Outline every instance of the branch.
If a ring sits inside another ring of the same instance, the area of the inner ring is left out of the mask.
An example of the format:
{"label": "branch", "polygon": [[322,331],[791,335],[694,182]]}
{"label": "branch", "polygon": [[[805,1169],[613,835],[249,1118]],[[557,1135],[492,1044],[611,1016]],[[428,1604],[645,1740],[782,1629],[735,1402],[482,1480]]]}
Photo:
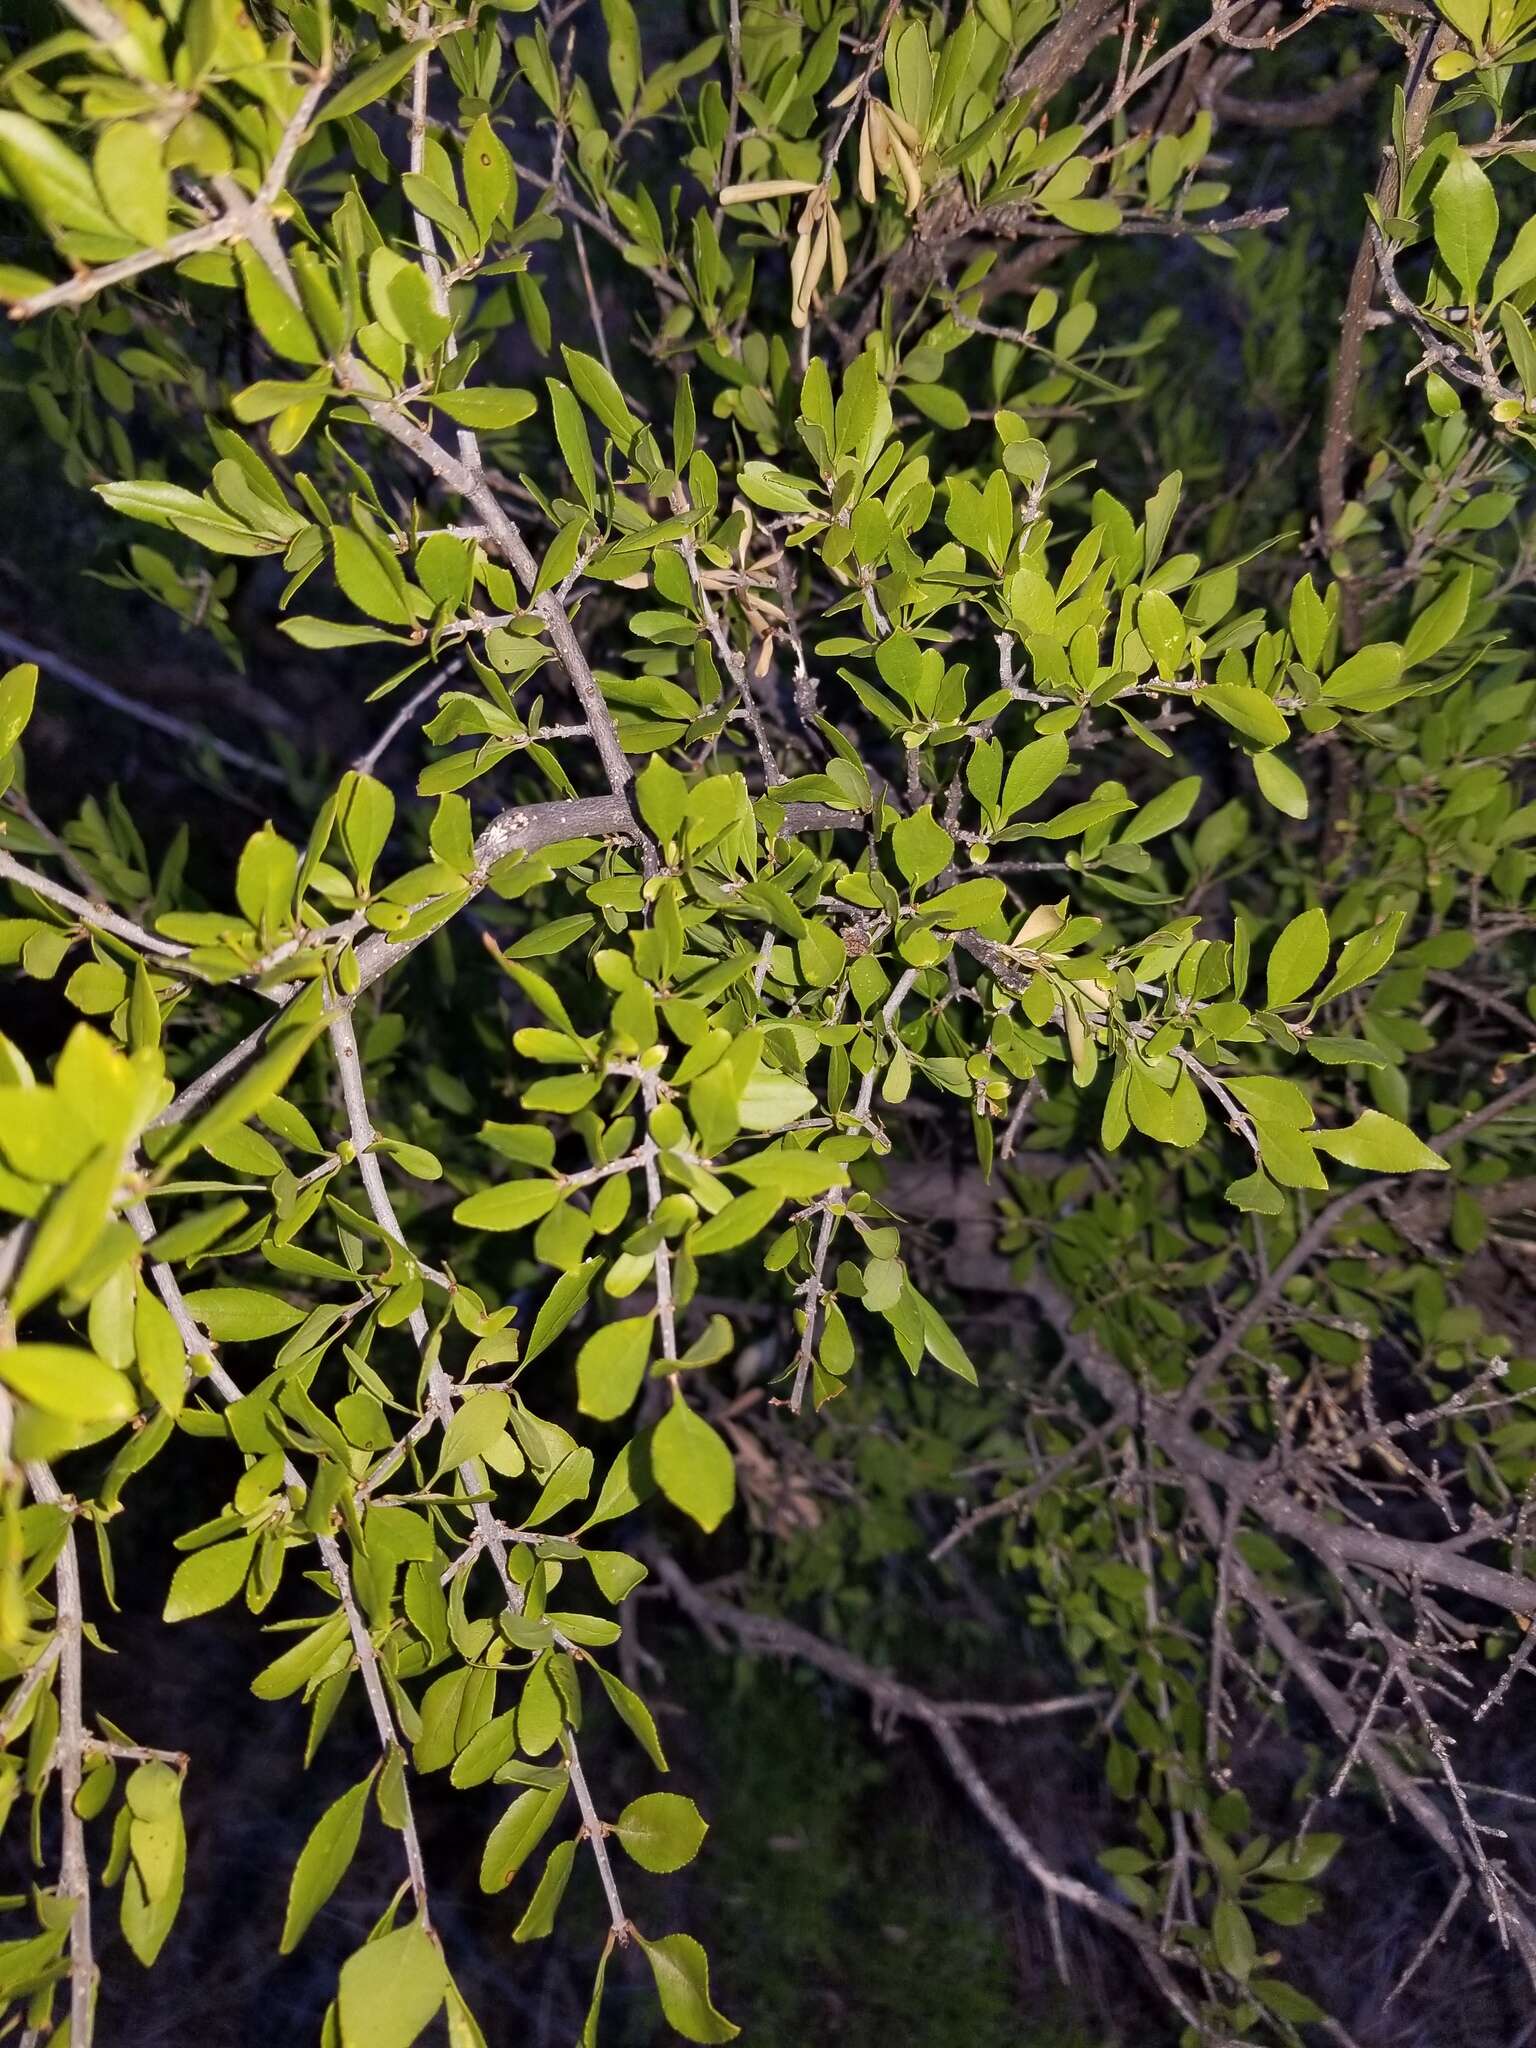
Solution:
{"label": "branch", "polygon": [[1261,128],[1287,130],[1326,126],[1368,96],[1382,75],[1380,67],[1365,63],[1355,72],[1312,95],[1292,98],[1250,99],[1234,93],[1217,93],[1213,101],[1213,110],[1221,121]]}
{"label": "branch", "polygon": [[[1320,519],[1325,547],[1345,506],[1344,475],[1352,443],[1352,417],[1363,370],[1365,333],[1377,274],[1369,216],[1355,256],[1341,322],[1340,341],[1329,389],[1324,438],[1319,465]],[[1420,141],[1438,89],[1429,59],[1443,32],[1436,26],[1423,37],[1415,54],[1405,106],[1405,137],[1410,155]],[[1388,219],[1395,213],[1398,197],[1398,166],[1396,152],[1386,151],[1375,189],[1376,201]]]}
{"label": "branch", "polygon": [[[417,456],[447,488],[471,503],[487,530],[491,545],[507,562],[526,589],[531,592],[538,578],[538,564],[518,529],[483,476],[448,451],[395,404],[356,394],[367,415],[396,443]],[[612,716],[563,605],[554,593],[546,590],[527,607],[541,619],[585,715],[611,791],[619,797],[632,777]],[[632,837],[645,838],[631,818]]]}
{"label": "branch", "polygon": [[251,235],[257,226],[269,223],[272,210],[281,194],[293,159],[306,134],[332,74],[328,51],[284,130],[278,146],[254,199],[247,204],[230,206],[222,214],[159,245],[109,263],[84,270],[70,280],[10,306],[10,318],[20,322],[56,308],[83,304],[112,286],[152,270],[176,264],[188,256]]}
{"label": "branch", "polygon": [[92,1942],[90,1882],[84,1842],[84,1824],[77,1810],[86,1740],[83,1713],[82,1659],[84,1615],[72,1503],[62,1494],[48,1465],[32,1460],[24,1468],[28,1485],[38,1502],[63,1508],[68,1517],[65,1541],[54,1566],[60,1675],[59,1692],[60,1719],[54,1754],[59,1759],[62,1844],[58,1892],[73,1903],[69,1925],[70,1975],[70,2041],[80,2048],[91,2048],[96,1973]]}
{"label": "branch", "polygon": [[1331,1571],[1341,1563],[1353,1563],[1455,1591],[1515,1615],[1536,1616],[1536,1580],[1472,1560],[1445,1545],[1390,1535],[1330,1519],[1281,1490],[1289,1476],[1273,1465],[1242,1459],[1212,1446],[1185,1420],[1185,1411],[1143,1390],[1092,1332],[1071,1329],[1076,1310],[1069,1296],[1048,1277],[1038,1274],[1029,1283],[1031,1293],[1060,1331],[1075,1368],[1118,1413],[1136,1409],[1146,1436],[1168,1459],[1174,1484],[1195,1475],[1234,1497],[1274,1529],[1298,1541]]}
{"label": "branch", "polygon": [[[808,1664],[868,1697],[883,1716],[916,1720],[929,1730],[954,1776],[1009,1855],[1053,1900],[1066,1901],[1130,1940],[1162,1997],[1206,2040],[1210,2038],[1158,1950],[1152,1933],[1131,1912],[1049,1864],[995,1794],[957,1732],[956,1721],[992,1714],[969,1704],[937,1701],[793,1623],[745,1610],[696,1586],[666,1552],[650,1549],[647,1557],[675,1601],[708,1637],[727,1630],[751,1653],[781,1656]],[[1012,1719],[1074,1711],[1097,1697],[1084,1694],[1007,1711]]]}
{"label": "branch", "polygon": [[[810,1372],[817,1331],[817,1317],[824,1290],[824,1273],[837,1221],[833,1205],[840,1196],[846,1201],[845,1189],[821,1198],[821,1219],[809,1275],[804,1285],[804,1324],[795,1364],[795,1376],[790,1399],[791,1412],[799,1414]],[[880,1026],[883,1033],[889,1034],[894,1020],[917,977],[918,969],[906,968],[896,983],[881,1010]],[[853,1116],[859,1125],[868,1122],[879,1061],[872,1056],[869,1068],[862,1078]]]}
{"label": "branch", "polygon": [[1010,98],[1029,95],[1043,103],[1083,66],[1093,49],[1112,32],[1122,0],[1075,0],[1058,21],[1027,50],[1008,78],[1005,90]]}
{"label": "branch", "polygon": [[[335,1538],[321,1534],[317,1539],[321,1558],[345,1617],[383,1758],[403,1748],[385,1691],[376,1650],[355,1595],[346,1558]],[[243,1391],[214,1355],[186,1304],[175,1275],[165,1263],[151,1261],[151,1281],[176,1326],[190,1365],[194,1363],[227,1405],[242,1399]],[[423,1928],[431,1926],[430,1903],[424,1860],[407,1782],[402,1774],[400,1785],[401,1831],[413,1899]],[[156,1233],[148,1206],[141,1202],[129,1206],[124,1212],[142,1244],[150,1241]],[[298,1468],[285,1455],[283,1470],[287,1485],[304,1488],[305,1482]]]}
{"label": "branch", "polygon": [[384,754],[432,695],[454,676],[463,666],[463,655],[458,655],[434,670],[427,680],[414,691],[378,737],[352,764],[355,773],[371,774]]}
{"label": "branch", "polygon": [[[1250,1329],[1282,1296],[1287,1283],[1322,1249],[1340,1218],[1366,1200],[1375,1199],[1401,1186],[1407,1176],[1377,1176],[1346,1190],[1326,1204],[1203,1356],[1197,1361],[1180,1402],[1180,1412],[1186,1419],[1195,1412],[1222,1365],[1239,1347]],[[1432,1148],[1443,1153],[1536,1095],[1536,1076],[1532,1076],[1465,1118],[1435,1140]]]}
{"label": "branch", "polygon": [[0,878],[70,911],[80,923],[118,938],[130,945],[159,958],[181,962],[188,951],[185,947],[159,938],[141,926],[84,897],[28,867],[0,848]]}
{"label": "branch", "polygon": [[197,726],[122,693],[88,673],[75,662],[33,644],[8,631],[0,630],[0,649],[21,661],[32,662],[65,684],[141,724],[194,747],[207,748],[233,767],[259,779],[286,784],[284,771],[270,762],[261,760]]}
{"label": "branch", "polygon": [[[574,838],[637,838],[640,830],[625,799],[603,796],[555,800],[533,805],[508,807],[487,825],[475,842],[475,867],[465,881],[465,902],[484,891],[496,862],[512,853],[534,853],[546,846]],[[307,983],[288,985],[276,1014],[250,1032],[196,1079],[185,1086],[150,1125],[151,1130],[181,1124],[194,1114],[259,1053],[271,1029]],[[375,932],[356,949],[357,983],[352,994],[343,999],[349,1007],[365,991],[424,944],[431,933],[426,931],[402,939]]]}
{"label": "branch", "polygon": [[0,1748],[8,1745],[32,1696],[51,1672],[61,1653],[63,1639],[56,1629],[11,1694],[0,1717]]}
{"label": "branch", "polygon": [[[369,1109],[350,1005],[331,1014],[330,1035],[337,1062],[355,1161],[375,1220],[393,1242],[404,1248],[402,1233],[377,1155],[371,1149],[377,1138]],[[605,1833],[595,1811],[572,1733],[561,1738],[570,1776],[608,1907],[613,1938],[627,1946],[630,1930],[608,1854]],[[515,1614],[523,1612],[524,1591],[509,1572],[506,1543],[486,1497],[488,1489],[485,1467],[478,1458],[465,1461],[456,1469],[471,1501],[477,1541],[495,1565],[507,1604]],[[418,1305],[407,1319],[407,1325],[425,1360],[430,1359],[427,1382],[428,1405],[446,1433],[454,1418],[454,1386],[429,1344],[430,1330],[424,1311]],[[580,1656],[575,1644],[556,1628],[554,1638],[562,1649]]]}

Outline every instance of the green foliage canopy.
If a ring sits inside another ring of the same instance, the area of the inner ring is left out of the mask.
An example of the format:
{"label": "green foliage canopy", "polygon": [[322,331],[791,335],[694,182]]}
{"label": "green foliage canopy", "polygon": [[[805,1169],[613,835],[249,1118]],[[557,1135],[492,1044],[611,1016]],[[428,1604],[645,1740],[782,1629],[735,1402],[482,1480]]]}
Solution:
{"label": "green foliage canopy", "polygon": [[[421,1773],[504,1793],[476,1848],[483,1889],[512,1892],[515,1942],[555,1937],[576,1858],[594,1858],[609,1924],[583,2041],[595,2042],[612,1958],[643,1957],[669,2027],[697,2043],[733,2039],[696,1939],[634,1925],[623,1872],[679,1870],[706,1839],[693,1803],[658,1787],[608,1820],[582,1762],[588,1716],[611,1713],[662,1773],[656,1720],[617,1667],[625,1607],[650,1569],[695,1620],[802,1658],[931,1731],[964,1794],[1031,1878],[1130,1942],[1191,2039],[1290,2039],[1320,2015],[1267,1942],[1314,1912],[1339,1838],[1291,1815],[1278,1838],[1231,1783],[1233,1716],[1294,1696],[1479,1892],[1513,1951],[1536,1953],[1522,1907],[1480,1846],[1421,1687],[1454,1638],[1508,1659],[1536,1602],[1519,1560],[1536,1369],[1457,1277],[1509,1216],[1528,1115],[1532,680],[1511,619],[1529,572],[1536,234],[1521,214],[1530,0],[1403,8],[1330,32],[1341,106],[1389,71],[1386,157],[1370,195],[1317,448],[1317,523],[1291,481],[1242,473],[1187,387],[1209,350],[1145,297],[1144,247],[1177,249],[1183,280],[1231,272],[1278,406],[1302,335],[1276,209],[1234,213],[1215,147],[1238,51],[1293,61],[1269,8],[1183,9],[1142,39],[1097,0],[720,7],[685,36],[617,1],[545,10],[67,0],[71,24],[24,41],[0,68],[0,206],[23,259],[0,265],[30,402],[66,476],[128,522],[115,577],[238,651],[236,579],[267,592],[289,642],[402,702],[429,755],[411,790],[383,771],[395,727],[344,773],[290,758],[286,798],[220,875],[93,801],[59,834],[23,757],[37,670],[0,680],[0,961],[79,1013],[41,1063],[0,1036],[0,1364],[6,1456],[0,1614],[6,1803],[58,1791],[58,1868],[0,1961],[0,1989],[39,2039],[90,2041],[92,1864],[141,1963],[161,1950],[185,1883],[180,1761],[89,1726],[80,1543],[90,1529],[110,1601],[113,1522],[191,1440],[228,1456],[225,1511],[178,1537],[165,1621],[299,1597],[254,1692],[308,1703],[311,1752],[344,1707],[371,1717],[378,1764],[320,1816],[291,1875],[282,1947],[299,1944],[377,1819],[398,1838],[399,1890],[341,1974],[325,2037],[347,2048],[482,2038],[438,1935],[412,1800]],[[752,1518],[829,1602],[938,1495],[959,1541],[992,1530],[998,1579],[1110,1713],[1101,1748],[1127,1820],[1095,1886],[1046,1864],[995,1798],[950,1707],[809,1634],[699,1592],[660,1541],[730,1530]],[[905,1224],[902,1180],[961,1128],[990,1231],[986,1287],[1024,1292],[1064,1345],[1073,1393],[976,1319],[964,1276]],[[858,1471],[852,1505],[790,1518],[763,1473],[808,1429]],[[744,1391],[746,1310],[778,1302],[773,1406]],[[1316,1589],[1380,1694],[1337,1683],[1314,1648]],[[1376,1720],[1390,1694],[1439,1783],[1426,1791]],[[1372,387],[1363,366],[1378,290],[1399,374]],[[1444,1505],[1461,1535],[1376,1513],[1384,1493]],[[545,294],[559,273],[582,280],[574,339]],[[1356,208],[1371,149],[1324,159]],[[969,1506],[962,1450],[998,1483]]]}

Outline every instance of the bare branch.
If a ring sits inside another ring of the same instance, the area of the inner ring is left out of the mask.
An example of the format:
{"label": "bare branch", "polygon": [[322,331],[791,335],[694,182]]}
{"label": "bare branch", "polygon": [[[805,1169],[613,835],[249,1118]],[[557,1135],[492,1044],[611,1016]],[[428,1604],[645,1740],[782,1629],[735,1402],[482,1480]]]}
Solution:
{"label": "bare branch", "polygon": [[[652,1548],[647,1554],[660,1579],[682,1609],[707,1633],[727,1631],[753,1653],[783,1656],[813,1666],[867,1697],[883,1718],[916,1720],[928,1729],[960,1785],[1007,1852],[1051,1898],[1068,1903],[1114,1929],[1132,1944],[1160,1992],[1190,2025],[1201,2024],[1162,1957],[1149,1930],[1131,1912],[1050,1865],[989,1786],[956,1729],[957,1720],[981,1717],[973,1706],[939,1702],[790,1622],[745,1610],[696,1586],[666,1553]],[[1089,1699],[1080,1693],[1067,1700],[1038,1703],[1035,1714],[1071,1711]]]}
{"label": "bare branch", "polygon": [[0,649],[20,661],[31,662],[70,687],[145,726],[196,748],[206,748],[243,773],[265,781],[286,783],[283,769],[260,759],[197,726],[122,693],[97,678],[73,661],[36,645],[8,631],[0,630]]}

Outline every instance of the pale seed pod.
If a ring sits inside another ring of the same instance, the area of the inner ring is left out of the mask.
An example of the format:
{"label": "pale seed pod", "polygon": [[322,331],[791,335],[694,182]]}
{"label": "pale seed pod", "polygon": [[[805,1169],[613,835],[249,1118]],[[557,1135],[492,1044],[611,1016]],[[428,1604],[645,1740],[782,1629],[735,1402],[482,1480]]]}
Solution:
{"label": "pale seed pod", "polygon": [[893,162],[891,146],[892,132],[886,119],[886,111],[882,103],[872,100],[869,112],[869,134],[874,164],[877,170],[883,173],[890,171]]}
{"label": "pale seed pod", "polygon": [[857,186],[860,198],[871,207],[876,203],[877,195],[875,167],[871,141],[871,129],[873,108],[867,110],[859,131]]}
{"label": "pale seed pod", "polygon": [[835,207],[828,205],[826,220],[828,230],[831,286],[834,293],[840,293],[848,275],[848,264],[845,240]]}
{"label": "pale seed pod", "polygon": [[890,124],[895,133],[915,158],[922,153],[923,141],[919,131],[892,107],[886,106],[883,110],[886,119]]}
{"label": "pale seed pod", "polygon": [[797,224],[797,233],[804,235],[812,231],[821,217],[827,203],[827,187],[818,184],[809,190]]}
{"label": "pale seed pod", "polygon": [[798,327],[806,325],[806,317],[802,310],[804,280],[811,255],[812,237],[809,232],[801,232],[797,238],[790,263],[791,309],[792,324]]}
{"label": "pale seed pod", "polygon": [[725,186],[718,194],[719,202],[724,205],[753,202],[784,197],[797,196],[815,189],[809,181],[794,179],[765,179]]}
{"label": "pale seed pod", "polygon": [[802,276],[800,296],[792,315],[793,325],[804,326],[808,322],[811,305],[818,283],[827,265],[829,253],[829,232],[825,212],[818,223],[810,243],[810,254]]}
{"label": "pale seed pod", "polygon": [[893,128],[890,132],[890,145],[895,167],[903,183],[905,209],[909,215],[914,214],[920,205],[922,196],[921,180],[911,154]]}

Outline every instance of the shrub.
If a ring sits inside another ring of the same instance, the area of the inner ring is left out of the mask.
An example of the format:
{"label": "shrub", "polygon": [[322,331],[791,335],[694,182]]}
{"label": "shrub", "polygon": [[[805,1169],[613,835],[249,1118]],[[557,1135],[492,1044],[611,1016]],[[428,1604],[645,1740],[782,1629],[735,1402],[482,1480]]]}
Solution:
{"label": "shrub", "polygon": [[[642,1580],[717,1639],[802,1662],[924,1732],[995,1844],[1048,1898],[1123,1938],[1190,2039],[1291,2040],[1323,2015],[1272,1935],[1313,1915],[1340,1836],[1317,1825],[1345,1782],[1373,1784],[1529,1970],[1534,1932],[1451,1759],[1452,1726],[1502,1699],[1526,1657],[1536,1586],[1523,1569],[1536,1362],[1518,1356],[1530,1144],[1531,704],[1519,609],[1529,578],[1536,232],[1520,215],[1530,0],[1283,15],[1267,0],[1141,19],[1101,0],[716,2],[693,22],[619,1],[502,10],[66,0],[72,25],[23,38],[0,77],[11,363],[65,476],[126,521],[111,574],[240,657],[240,609],[274,615],[316,689],[389,699],[353,765],[215,745],[194,772],[271,815],[230,860],[109,797],[62,821],[22,759],[37,668],[0,682],[1,958],[79,1013],[44,1047],[0,1037],[0,1363],[7,1451],[0,1595],[5,1799],[42,1865],[0,1975],[28,2039],[89,2043],[104,1888],[140,1963],[161,1950],[185,1883],[181,1758],[93,1715],[87,1680],[136,1502],[177,1500],[188,1454],[225,1460],[224,1510],[177,1536],[164,1619],[181,1626],[239,1599],[277,1634],[255,1695],[307,1703],[311,1753],[340,1712],[369,1717],[378,1762],[319,1818],[289,1879],[285,1950],[343,1881],[375,1812],[394,1892],[341,1975],[324,2039],[355,2048],[483,2039],[438,1932],[412,1800],[422,1773],[506,1791],[465,1802],[483,1888],[510,1892],[513,1940],[557,1938],[572,1865],[593,1859],[609,1925],[583,2041],[597,2039],[606,1973],[643,1957],[672,2030],[727,2041],[697,1940],[634,1925],[623,1880],[691,1862],[706,1822],[660,1785],[612,1813],[584,1764],[592,1718],[611,1714],[663,1773],[658,1727],[617,1647]],[[1064,1866],[998,1795],[977,1729],[1084,1706],[1124,1825]],[[964,1547],[1069,1695],[966,1702],[941,1595]],[[1322,1742],[1299,1804],[1243,1790],[1246,1750],[1267,1716]],[[746,1600],[697,1583],[691,1524],[750,1572]]]}

